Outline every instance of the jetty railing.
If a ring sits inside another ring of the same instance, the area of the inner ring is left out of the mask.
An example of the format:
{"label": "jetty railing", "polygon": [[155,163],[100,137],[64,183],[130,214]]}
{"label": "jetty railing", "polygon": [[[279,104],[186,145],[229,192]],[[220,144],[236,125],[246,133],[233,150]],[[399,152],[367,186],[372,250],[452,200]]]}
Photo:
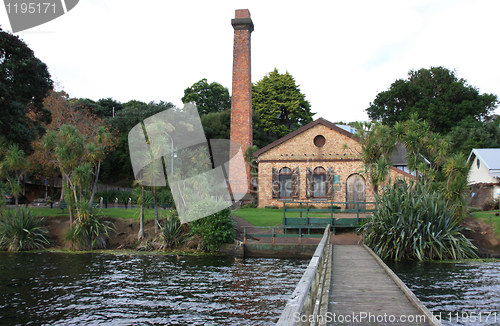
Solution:
{"label": "jetty railing", "polygon": [[[377,202],[329,202],[325,201],[311,202],[283,201],[283,226],[324,227],[330,223],[334,234],[336,228],[354,227],[359,225],[365,219],[359,214],[371,214],[375,209]],[[345,215],[340,218],[336,218],[334,214],[350,214],[356,217],[345,217]],[[315,207],[321,205],[321,209]]]}
{"label": "jetty railing", "polygon": [[314,322],[310,325],[308,321],[303,322],[302,315],[309,316],[314,316],[313,320],[317,320],[323,305],[328,304],[328,296],[322,295],[326,287],[325,280],[331,272],[331,265],[330,261],[331,257],[331,242],[330,244],[331,228],[329,224],[325,229],[323,237],[316,250],[306,270],[294,291],[276,325],[281,326],[314,325]]}
{"label": "jetty railing", "polygon": [[[247,237],[272,237],[272,243],[274,244],[276,238],[286,237],[287,238],[299,238],[299,244],[303,243],[302,242],[302,238],[322,238],[324,234],[311,234],[310,229],[323,229],[323,227],[314,227],[278,226],[270,227],[272,226],[250,226],[248,227],[244,227],[244,243],[248,242],[247,241]],[[249,231],[253,229],[262,230],[271,230],[271,233],[268,232],[266,233],[251,231]],[[298,230],[298,233],[288,233],[287,230],[290,229],[294,231]],[[307,233],[303,233],[303,231],[307,230]],[[283,230],[282,233],[278,232]]]}

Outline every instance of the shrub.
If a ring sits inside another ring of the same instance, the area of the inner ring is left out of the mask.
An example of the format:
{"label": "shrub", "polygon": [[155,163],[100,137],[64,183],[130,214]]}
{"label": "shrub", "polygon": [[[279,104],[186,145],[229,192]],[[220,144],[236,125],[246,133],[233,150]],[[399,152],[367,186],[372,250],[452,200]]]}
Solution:
{"label": "shrub", "polygon": [[95,216],[90,202],[84,200],[79,203],[77,218],[66,234],[65,239],[70,242],[79,249],[105,249],[107,245],[107,238],[109,238],[109,232],[114,229],[114,225],[108,221],[103,221],[101,217]]}
{"label": "shrub", "polygon": [[477,257],[475,248],[472,244],[461,232],[459,220],[455,218],[455,208],[450,206],[440,193],[432,189],[429,185],[412,180],[409,182],[395,183],[386,187],[381,196],[377,196],[378,206],[372,217],[362,228],[365,232],[364,243],[383,259],[392,259],[396,260],[411,259],[425,260],[430,259],[461,259],[471,257]]}
{"label": "shrub", "polygon": [[38,249],[44,248],[49,242],[46,238],[48,231],[40,225],[41,220],[33,216],[32,210],[26,207],[20,207],[16,210],[7,210],[0,220],[0,247],[9,251],[14,251]]}
{"label": "shrub", "polygon": [[166,214],[162,214],[163,220],[163,225],[160,225],[161,233],[160,235],[165,244],[165,248],[173,248],[177,247],[181,245],[185,242],[185,237],[182,231],[182,227],[176,210],[172,210]]}
{"label": "shrub", "polygon": [[268,205],[264,207],[267,209],[279,209],[279,207],[272,205]]}
{"label": "shrub", "polygon": [[487,211],[498,210],[499,208],[499,201],[497,200],[489,200],[491,201],[487,201],[482,204],[482,209],[483,211]]}
{"label": "shrub", "polygon": [[205,249],[212,252],[216,252],[222,244],[232,242],[234,238],[234,223],[230,217],[231,209],[226,208],[216,213],[198,220],[191,222],[190,226],[193,234],[201,236]]}
{"label": "shrub", "polygon": [[243,209],[248,208],[256,208],[256,205],[253,203],[247,203],[249,204],[245,204],[240,207],[241,208]]}

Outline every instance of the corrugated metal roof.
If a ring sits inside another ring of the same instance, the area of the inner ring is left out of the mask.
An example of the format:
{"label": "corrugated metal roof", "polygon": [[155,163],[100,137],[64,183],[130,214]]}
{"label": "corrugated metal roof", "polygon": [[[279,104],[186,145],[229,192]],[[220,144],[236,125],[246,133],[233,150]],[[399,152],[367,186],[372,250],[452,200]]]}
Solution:
{"label": "corrugated metal roof", "polygon": [[468,160],[471,160],[472,155],[478,157],[482,164],[484,164],[488,169],[489,170],[500,170],[500,148],[489,148],[487,149],[472,149],[471,153]]}

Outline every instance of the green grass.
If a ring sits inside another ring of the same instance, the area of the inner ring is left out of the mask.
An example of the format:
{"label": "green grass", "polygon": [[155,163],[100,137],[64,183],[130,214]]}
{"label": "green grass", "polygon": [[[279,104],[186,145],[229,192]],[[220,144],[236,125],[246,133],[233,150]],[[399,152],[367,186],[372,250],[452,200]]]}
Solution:
{"label": "green grass", "polygon": [[277,226],[283,222],[283,211],[280,209],[253,208],[252,208],[247,208],[243,209],[239,209],[233,212],[232,215],[237,216],[247,221],[255,226]]}
{"label": "green grass", "polygon": [[[127,219],[131,218],[139,220],[140,208],[135,206],[133,209],[115,208],[108,208],[96,209],[99,215],[116,218],[120,218]],[[69,213],[67,208],[63,211],[59,208],[32,207],[33,215],[41,217],[46,216],[65,216],[69,218]],[[154,209],[149,208],[145,212],[145,220],[154,220]],[[167,211],[159,208],[159,215],[161,215],[161,212],[165,212]]]}
{"label": "green grass", "polygon": [[475,212],[473,213],[475,217],[480,219],[488,224],[492,225],[497,236],[498,237],[500,238],[500,216],[495,216],[495,214],[499,211],[478,211],[480,212]]}

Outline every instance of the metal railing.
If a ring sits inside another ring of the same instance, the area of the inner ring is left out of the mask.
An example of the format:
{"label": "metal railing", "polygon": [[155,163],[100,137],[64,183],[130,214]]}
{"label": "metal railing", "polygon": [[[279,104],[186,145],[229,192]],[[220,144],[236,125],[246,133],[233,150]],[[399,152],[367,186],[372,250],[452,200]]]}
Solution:
{"label": "metal railing", "polygon": [[[317,316],[320,314],[321,308],[325,303],[323,292],[325,288],[324,284],[328,274],[327,270],[331,267],[330,258],[331,260],[330,225],[325,228],[323,237],[316,250],[306,270],[294,291],[276,325],[281,326],[310,325],[315,325],[315,322],[309,323],[309,319],[318,320]],[[302,315],[311,316],[314,318],[304,318],[308,321],[303,322]],[[326,295],[326,305],[328,302],[328,298]]]}
{"label": "metal railing", "polygon": [[[299,238],[299,244],[301,244],[303,238],[319,238],[324,236],[321,234],[311,234],[310,231],[311,227],[303,227],[305,228],[293,226],[289,227],[285,226],[276,226],[272,227],[268,226],[250,226],[248,227],[244,227],[244,243],[246,243],[249,236],[256,237],[271,237],[273,245],[275,242],[275,238],[285,237],[292,238]],[[271,233],[263,233],[249,232],[248,229],[262,229],[267,230],[271,229]],[[298,230],[298,233],[289,233],[285,232],[289,229],[292,230]],[[277,233],[276,230],[283,230],[283,233]],[[302,233],[303,229],[308,231],[307,234]],[[324,229],[322,227],[318,229]]]}

